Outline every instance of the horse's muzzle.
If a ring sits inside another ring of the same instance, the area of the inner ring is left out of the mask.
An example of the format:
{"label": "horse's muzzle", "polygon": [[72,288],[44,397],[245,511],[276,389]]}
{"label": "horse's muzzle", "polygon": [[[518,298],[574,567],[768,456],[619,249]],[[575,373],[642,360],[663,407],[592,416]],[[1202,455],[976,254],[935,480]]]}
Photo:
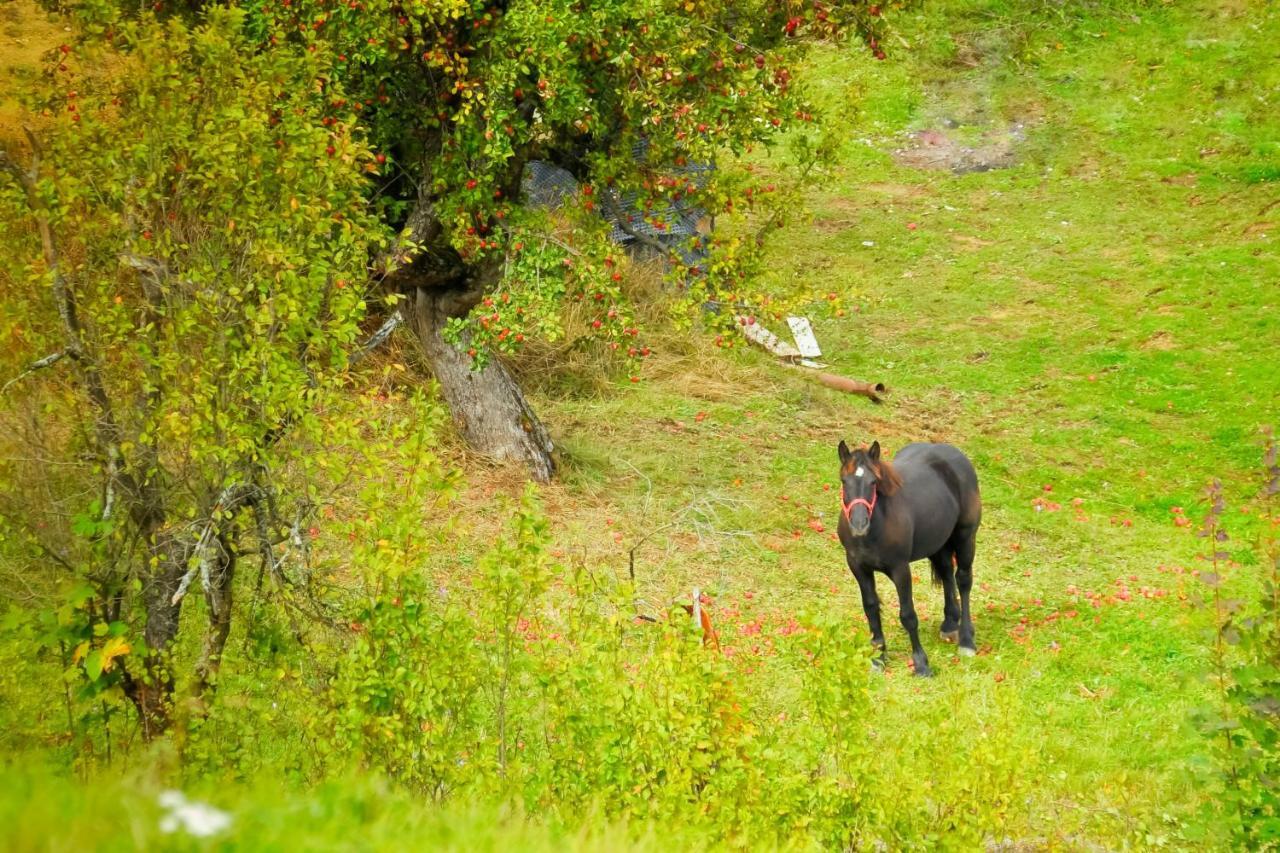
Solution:
{"label": "horse's muzzle", "polygon": [[848,526],[851,534],[855,537],[862,537],[866,535],[870,528],[870,515],[860,508],[848,517]]}

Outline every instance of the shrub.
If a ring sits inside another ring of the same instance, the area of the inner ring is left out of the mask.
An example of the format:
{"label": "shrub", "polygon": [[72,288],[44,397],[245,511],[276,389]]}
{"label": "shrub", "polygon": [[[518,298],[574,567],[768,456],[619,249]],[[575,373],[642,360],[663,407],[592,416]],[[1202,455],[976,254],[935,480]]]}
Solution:
{"label": "shrub", "polygon": [[1278,520],[1274,498],[1280,491],[1280,471],[1274,434],[1266,431],[1262,504],[1266,528],[1256,547],[1263,573],[1259,586],[1261,594],[1253,606],[1223,595],[1219,565],[1230,556],[1224,549],[1229,538],[1221,519],[1224,508],[1221,484],[1215,481],[1208,492],[1210,506],[1200,535],[1208,540],[1213,571],[1200,574],[1213,593],[1215,684],[1219,692],[1220,707],[1202,711],[1196,722],[1215,747],[1222,792],[1212,807],[1214,822],[1227,817],[1233,843],[1242,849],[1280,850],[1280,547],[1273,529]]}

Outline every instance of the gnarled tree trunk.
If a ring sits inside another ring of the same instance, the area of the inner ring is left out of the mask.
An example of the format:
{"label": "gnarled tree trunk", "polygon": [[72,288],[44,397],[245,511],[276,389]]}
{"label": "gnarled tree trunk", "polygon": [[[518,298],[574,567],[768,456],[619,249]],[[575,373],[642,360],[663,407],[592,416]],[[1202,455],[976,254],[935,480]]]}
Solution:
{"label": "gnarled tree trunk", "polygon": [[[383,278],[383,286],[402,295],[401,310],[405,320],[417,336],[460,433],[470,447],[486,457],[523,464],[537,481],[551,480],[555,469],[550,438],[507,367],[494,355],[483,369],[475,370],[470,356],[446,341],[442,335],[450,319],[463,319],[501,279],[503,259],[495,253],[478,260],[465,260],[448,241],[446,230],[437,215],[430,160],[424,159],[418,186],[418,199],[402,230],[418,248],[411,253],[393,252],[383,258],[383,264],[392,270]],[[527,150],[512,158],[498,183],[507,198],[519,198],[521,177],[528,158]],[[498,227],[495,219],[488,227]]]}
{"label": "gnarled tree trunk", "polygon": [[412,297],[404,302],[403,309],[420,342],[458,429],[467,444],[477,452],[495,459],[524,464],[536,480],[543,482],[551,480],[555,469],[550,436],[528,403],[514,378],[504,364],[493,356],[482,370],[474,369],[471,357],[444,339],[443,332],[449,318],[465,316],[471,305],[455,291],[418,287]]}

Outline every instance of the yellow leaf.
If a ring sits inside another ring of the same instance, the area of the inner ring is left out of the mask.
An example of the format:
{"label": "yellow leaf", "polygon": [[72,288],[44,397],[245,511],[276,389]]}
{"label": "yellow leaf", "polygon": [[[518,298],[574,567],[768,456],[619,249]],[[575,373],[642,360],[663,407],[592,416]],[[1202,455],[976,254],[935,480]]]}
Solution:
{"label": "yellow leaf", "polygon": [[73,652],[73,663],[79,663],[87,652],[89,648],[89,642],[85,641],[78,645]]}
{"label": "yellow leaf", "polygon": [[131,650],[131,647],[127,641],[121,637],[112,637],[104,644],[101,654],[103,671],[110,671],[114,658],[126,656]]}

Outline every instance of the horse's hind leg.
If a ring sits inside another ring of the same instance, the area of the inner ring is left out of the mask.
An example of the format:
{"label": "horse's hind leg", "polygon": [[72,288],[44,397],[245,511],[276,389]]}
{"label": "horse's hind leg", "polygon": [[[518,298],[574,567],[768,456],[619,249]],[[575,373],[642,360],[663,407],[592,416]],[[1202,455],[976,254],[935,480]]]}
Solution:
{"label": "horse's hind leg", "polygon": [[943,608],[944,618],[940,628],[941,639],[946,642],[957,643],[959,639],[960,613],[953,562],[954,552],[945,547],[930,558],[934,579],[943,585]]}
{"label": "horse's hind leg", "polygon": [[976,530],[961,538],[957,544],[955,577],[960,597],[961,607],[959,633],[959,651],[963,654],[971,655],[976,654],[975,634],[970,611],[970,592],[972,585],[972,571],[976,548]]}

